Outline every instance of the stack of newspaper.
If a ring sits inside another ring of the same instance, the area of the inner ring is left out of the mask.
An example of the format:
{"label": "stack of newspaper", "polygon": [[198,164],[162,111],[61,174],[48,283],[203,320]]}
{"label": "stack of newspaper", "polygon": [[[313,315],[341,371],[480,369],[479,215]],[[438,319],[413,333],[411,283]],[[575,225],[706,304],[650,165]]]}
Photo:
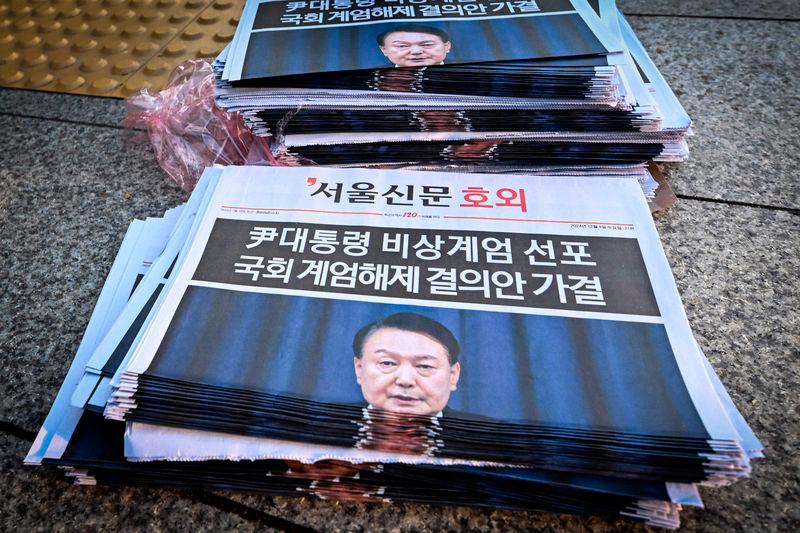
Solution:
{"label": "stack of newspaper", "polygon": [[627,517],[662,527],[677,527],[681,505],[701,506],[697,485],[724,486],[750,473],[750,460],[763,454],[760,444],[731,401],[694,339],[637,179],[618,175],[587,178],[298,167],[230,167],[207,169],[188,202],[158,218],[134,222],[128,230],[64,384],[26,460],[63,467],[82,484],[131,484],[228,489],[366,501],[407,501]]}
{"label": "stack of newspaper", "polygon": [[556,169],[588,174],[598,167],[639,168],[644,161],[682,161],[689,155],[685,138],[690,132],[690,119],[612,0],[326,0],[316,1],[248,0],[232,42],[214,62],[218,77],[217,102],[223,109],[241,112],[256,134],[271,137],[276,157],[290,164],[377,166],[394,165],[422,169],[443,168],[492,172],[524,171],[551,174]]}

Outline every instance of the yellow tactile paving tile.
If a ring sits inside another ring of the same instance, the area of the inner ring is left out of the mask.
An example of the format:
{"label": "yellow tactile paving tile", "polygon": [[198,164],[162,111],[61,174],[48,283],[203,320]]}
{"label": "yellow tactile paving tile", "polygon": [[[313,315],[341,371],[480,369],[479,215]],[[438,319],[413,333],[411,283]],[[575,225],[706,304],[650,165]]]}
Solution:
{"label": "yellow tactile paving tile", "polygon": [[73,0],[47,1],[2,0],[0,4],[0,86],[107,96],[125,96],[140,86],[160,87],[173,66],[184,60],[212,53],[221,49],[230,37],[235,24],[229,20],[241,12],[243,0]]}
{"label": "yellow tactile paving tile", "polygon": [[190,24],[179,34],[155,57],[148,62],[144,67],[128,79],[118,92],[122,96],[127,96],[141,88],[158,89],[162,88],[172,70],[184,60],[199,58],[211,58],[217,55],[232,38],[239,20],[245,0],[217,0],[209,6]]}

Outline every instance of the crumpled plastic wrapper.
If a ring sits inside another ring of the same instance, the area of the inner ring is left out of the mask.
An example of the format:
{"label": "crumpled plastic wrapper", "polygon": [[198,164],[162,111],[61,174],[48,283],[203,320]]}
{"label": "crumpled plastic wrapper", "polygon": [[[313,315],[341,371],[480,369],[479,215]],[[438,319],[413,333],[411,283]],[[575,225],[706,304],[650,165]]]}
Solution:
{"label": "crumpled plastic wrapper", "polygon": [[127,115],[123,122],[128,142],[150,142],[159,165],[179,187],[187,191],[192,191],[204,169],[215,164],[232,165],[276,165],[285,166],[292,162],[276,160],[270,149],[270,139],[254,136],[238,113],[227,113],[216,106],[214,99],[215,78],[210,60],[200,59],[186,61],[177,67],[170,77],[164,90],[152,94],[145,88],[137,94],[126,99]]}

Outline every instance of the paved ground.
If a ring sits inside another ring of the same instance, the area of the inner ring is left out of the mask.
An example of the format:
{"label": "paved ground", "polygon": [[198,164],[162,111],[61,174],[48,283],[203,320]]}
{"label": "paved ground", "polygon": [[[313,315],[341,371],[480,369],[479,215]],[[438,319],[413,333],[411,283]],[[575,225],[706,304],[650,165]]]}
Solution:
{"label": "paved ground", "polygon": [[[696,122],[691,161],[666,170],[681,203],[656,221],[696,335],[731,395],[766,446],[768,458],[755,464],[753,478],[725,489],[703,491],[707,509],[683,512],[685,530],[719,531],[746,530],[800,531],[800,281],[800,185],[796,176],[800,165],[800,4],[795,0],[772,2],[629,0],[622,3],[636,31]],[[646,528],[622,521],[412,505],[365,505],[220,493],[71,487],[57,472],[22,467],[22,459],[57,392],[128,223],[135,217],[155,216],[184,199],[184,194],[167,183],[146,147],[125,147],[120,144],[121,101],[12,90],[0,90],[0,335],[0,529],[190,529],[197,530],[286,528],[287,522],[322,530],[521,530],[538,529],[580,531],[639,530]]]}

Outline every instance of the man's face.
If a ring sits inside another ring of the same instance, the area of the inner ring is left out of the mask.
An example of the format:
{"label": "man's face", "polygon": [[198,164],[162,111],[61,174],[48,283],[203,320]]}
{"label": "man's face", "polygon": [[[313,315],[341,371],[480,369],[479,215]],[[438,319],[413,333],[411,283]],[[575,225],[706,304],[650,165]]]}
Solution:
{"label": "man's face", "polygon": [[384,55],[395,65],[403,67],[416,67],[440,64],[444,60],[451,47],[451,42],[443,42],[439,36],[427,33],[397,31],[390,33],[384,38],[384,43],[380,48]]}
{"label": "man's face", "polygon": [[361,358],[354,358],[356,376],[365,400],[374,407],[401,414],[429,416],[438,414],[447,404],[451,391],[455,391],[460,373],[460,363],[450,365],[446,348],[436,340],[426,335],[393,328],[381,328],[369,335],[364,344]]}

